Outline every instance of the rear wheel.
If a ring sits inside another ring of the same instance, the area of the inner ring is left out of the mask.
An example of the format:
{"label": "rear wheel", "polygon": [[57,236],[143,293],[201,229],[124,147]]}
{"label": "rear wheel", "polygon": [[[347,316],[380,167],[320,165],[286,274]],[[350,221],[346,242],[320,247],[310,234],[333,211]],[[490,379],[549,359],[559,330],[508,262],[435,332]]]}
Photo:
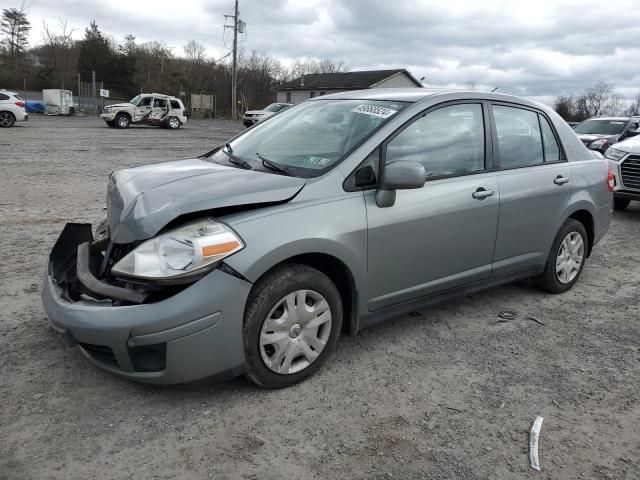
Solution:
{"label": "rear wheel", "polygon": [[118,128],[128,128],[130,124],[130,119],[128,115],[121,113],[115,117],[114,122],[115,126]]}
{"label": "rear wheel", "polygon": [[340,295],[332,281],[321,272],[305,265],[290,264],[278,268],[264,277],[254,288],[248,300],[244,322],[244,343],[246,363],[246,377],[255,384],[268,388],[279,388],[289,386],[302,381],[320,368],[335,347],[341,330],[343,310]]}
{"label": "rear wheel", "polygon": [[569,219],[559,231],[555,239],[545,267],[544,273],[536,279],[536,283],[541,289],[553,293],[561,293],[570,289],[578,279],[584,267],[588,246],[588,238],[584,224],[574,219]]}
{"label": "rear wheel", "polygon": [[181,124],[180,120],[176,117],[169,117],[165,122],[165,126],[168,128],[172,129],[176,129],[180,128]]}
{"label": "rear wheel", "polygon": [[2,111],[4,112],[0,112],[0,127],[5,128],[12,127],[14,124],[16,120],[14,115],[10,112]]}
{"label": "rear wheel", "polygon": [[614,196],[614,209],[620,211],[624,210],[628,207],[630,203],[630,199],[619,198],[615,198]]}

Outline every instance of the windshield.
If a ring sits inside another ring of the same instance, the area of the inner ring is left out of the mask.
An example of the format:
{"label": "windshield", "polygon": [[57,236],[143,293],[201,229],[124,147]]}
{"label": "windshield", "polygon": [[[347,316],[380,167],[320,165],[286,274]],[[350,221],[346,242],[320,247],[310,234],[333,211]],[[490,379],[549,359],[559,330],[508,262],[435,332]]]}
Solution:
{"label": "windshield", "polygon": [[[247,162],[254,168],[264,169],[263,158],[285,169],[288,174],[304,177],[315,177],[334,167],[352,149],[388,120],[406,107],[408,103],[392,101],[348,100],[321,100],[305,102],[291,107],[250,129],[244,134],[229,143],[226,148],[238,159]],[[224,152],[219,151],[211,157],[216,162],[229,164],[229,158]]]}
{"label": "windshield", "polygon": [[593,134],[616,135],[622,133],[627,122],[623,120],[587,120],[574,128],[574,132],[582,134]]}
{"label": "windshield", "polygon": [[284,106],[280,104],[274,103],[275,104],[271,104],[264,109],[264,111],[271,112],[277,112],[281,110]]}

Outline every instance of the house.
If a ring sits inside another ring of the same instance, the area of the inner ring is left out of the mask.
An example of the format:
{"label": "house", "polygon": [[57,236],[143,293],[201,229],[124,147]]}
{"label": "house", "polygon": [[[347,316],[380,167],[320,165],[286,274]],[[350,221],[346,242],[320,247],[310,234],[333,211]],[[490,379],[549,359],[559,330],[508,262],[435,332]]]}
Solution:
{"label": "house", "polygon": [[277,89],[277,103],[298,103],[316,96],[352,90],[375,88],[393,88],[422,87],[422,84],[405,69],[358,71],[334,73],[307,74],[289,82],[279,85]]}

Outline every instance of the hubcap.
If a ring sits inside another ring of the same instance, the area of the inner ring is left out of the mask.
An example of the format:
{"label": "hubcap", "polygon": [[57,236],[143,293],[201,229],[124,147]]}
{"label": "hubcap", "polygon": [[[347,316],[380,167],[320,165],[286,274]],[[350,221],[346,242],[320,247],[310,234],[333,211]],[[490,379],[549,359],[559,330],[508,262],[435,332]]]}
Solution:
{"label": "hubcap", "polygon": [[582,236],[577,232],[571,232],[563,239],[558,252],[556,260],[556,274],[560,283],[566,284],[570,282],[576,277],[580,270],[584,259],[584,242]]}
{"label": "hubcap", "polygon": [[125,117],[121,117],[119,120],[119,125],[122,127],[126,127],[128,125],[128,121]]}
{"label": "hubcap", "polygon": [[289,294],[276,303],[263,323],[260,335],[260,352],[262,360],[269,369],[279,374],[291,374],[304,370],[316,360],[325,347],[331,333],[332,319],[331,311],[328,303],[322,295],[312,290],[299,290]]}
{"label": "hubcap", "polygon": [[178,123],[177,119],[171,119],[170,121],[170,125],[172,128],[176,128],[178,127]]}

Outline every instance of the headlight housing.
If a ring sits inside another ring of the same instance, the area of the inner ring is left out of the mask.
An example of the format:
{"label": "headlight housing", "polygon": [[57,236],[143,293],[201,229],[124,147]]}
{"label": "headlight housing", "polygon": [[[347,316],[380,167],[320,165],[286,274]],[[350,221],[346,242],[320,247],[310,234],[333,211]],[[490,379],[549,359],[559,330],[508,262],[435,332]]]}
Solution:
{"label": "headlight housing", "polygon": [[608,139],[602,138],[604,139],[600,139],[596,140],[589,144],[588,148],[591,149],[598,150],[602,151],[609,143]]}
{"label": "headlight housing", "polygon": [[626,155],[626,152],[611,147],[610,146],[605,153],[605,158],[610,159],[616,161],[618,161]]}
{"label": "headlight housing", "polygon": [[207,219],[191,223],[148,240],[142,243],[116,263],[111,270],[113,274],[142,279],[163,281],[167,283],[180,283],[191,279],[215,267],[217,263],[226,257],[244,248],[244,242],[228,226],[212,219]]}

